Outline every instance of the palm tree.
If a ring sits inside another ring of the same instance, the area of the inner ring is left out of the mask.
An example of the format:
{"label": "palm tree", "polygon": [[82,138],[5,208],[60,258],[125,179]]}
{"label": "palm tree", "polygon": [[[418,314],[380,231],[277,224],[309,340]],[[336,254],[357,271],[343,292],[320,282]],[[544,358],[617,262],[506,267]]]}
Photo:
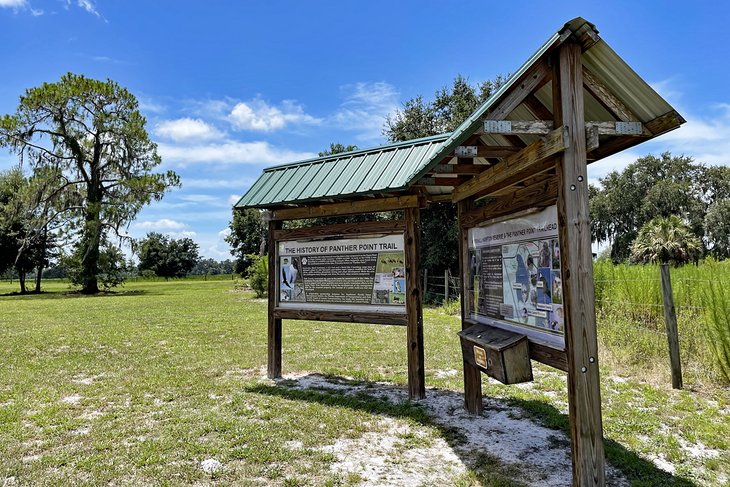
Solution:
{"label": "palm tree", "polygon": [[668,217],[658,217],[649,221],[640,229],[631,249],[632,260],[643,263],[657,263],[666,264],[671,263],[678,266],[699,258],[702,250],[702,245],[699,239],[693,234],[689,228],[678,216],[673,215]]}

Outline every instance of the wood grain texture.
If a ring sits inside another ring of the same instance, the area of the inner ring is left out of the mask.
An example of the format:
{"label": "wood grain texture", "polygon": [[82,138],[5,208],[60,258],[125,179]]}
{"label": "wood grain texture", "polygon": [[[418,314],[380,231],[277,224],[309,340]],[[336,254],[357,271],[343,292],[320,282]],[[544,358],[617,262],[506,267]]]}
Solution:
{"label": "wood grain texture", "polygon": [[403,233],[405,230],[405,220],[388,220],[386,221],[362,222],[318,226],[305,228],[278,230],[274,231],[274,237],[277,241],[336,236]]}
{"label": "wood grain texture", "polygon": [[345,215],[361,213],[371,213],[417,207],[423,203],[417,195],[407,195],[387,198],[376,198],[364,200],[356,200],[338,203],[324,204],[315,204],[308,206],[273,210],[270,217],[274,220],[285,220],[314,218]]}
{"label": "wood grain texture", "polygon": [[566,42],[559,50],[559,79],[552,84],[559,92],[561,119],[555,119],[556,125],[561,125],[568,130],[569,142],[556,168],[560,179],[558,203],[559,234],[561,246],[561,264],[563,283],[563,304],[565,316],[565,333],[568,364],[568,395],[573,461],[573,486],[605,486],[605,466],[595,313],[594,288],[592,267],[591,238],[588,204],[588,185],[581,52],[581,45]]}
{"label": "wood grain texture", "polygon": [[671,373],[672,387],[675,389],[682,389],[683,385],[682,372],[680,357],[680,350],[676,312],[673,295],[671,281],[670,272],[668,264],[661,264],[659,268],[662,293],[663,305],[669,351]]}
{"label": "wood grain texture", "polygon": [[416,207],[404,209],[406,226],[405,239],[406,282],[407,346],[409,399],[425,399],[425,379],[422,298],[419,280],[420,242],[420,209]]}
{"label": "wood grain texture", "polygon": [[408,316],[404,313],[384,313],[338,310],[322,310],[283,308],[276,308],[273,313],[276,318],[281,319],[287,319],[317,321],[347,322],[356,323],[394,325],[406,325]]}
{"label": "wood grain texture", "polygon": [[[501,130],[493,129],[487,130],[484,126],[480,132],[481,133],[497,134],[518,135],[543,135],[547,134],[554,129],[554,124],[552,120],[535,120],[533,121],[510,121],[510,126],[508,130]],[[485,123],[493,119],[484,120]]]}
{"label": "wood grain texture", "polygon": [[[463,226],[459,225],[459,266],[461,273],[461,309],[462,331],[472,325],[468,321],[470,300],[473,295],[473,283],[470,278],[469,271],[468,230]],[[464,394],[464,402],[466,410],[471,414],[476,415],[480,414],[483,408],[481,371],[463,356]],[[457,204],[458,219],[461,223],[462,216],[473,209],[473,201],[465,200]]]}
{"label": "wood grain texture", "polygon": [[[552,157],[566,149],[567,133],[565,127],[559,127],[543,138],[534,142],[517,153],[505,159],[500,163],[491,167],[472,179],[455,188],[452,194],[452,201],[458,202],[470,197],[476,197],[486,195],[501,188],[520,182],[534,175],[549,169],[554,165]],[[583,136],[583,144],[585,147],[585,140]]]}
{"label": "wood grain texture", "polygon": [[627,106],[619,99],[589,70],[584,66],[582,70],[584,84],[589,93],[617,119],[626,122],[639,120]]}
{"label": "wood grain texture", "polygon": [[551,69],[548,65],[547,61],[544,59],[535,63],[531,70],[526,73],[514,84],[512,89],[505,94],[486,115],[484,119],[503,120],[523,102],[526,97],[539,89],[550,80],[551,74]]}
{"label": "wood grain texture", "polygon": [[556,202],[558,190],[558,179],[554,176],[549,176],[527,187],[515,191],[511,194],[495,198],[483,206],[464,213],[459,219],[460,225],[470,228],[490,219],[500,217],[534,207],[548,207]]}
{"label": "wood grain texture", "polygon": [[274,311],[276,307],[278,294],[277,290],[278,262],[276,241],[274,237],[276,231],[280,230],[282,225],[281,221],[270,220],[268,223],[268,240],[269,244],[268,265],[269,274],[268,279],[268,299],[267,354],[267,376],[272,379],[281,377],[282,367],[282,323],[281,319],[276,317]]}

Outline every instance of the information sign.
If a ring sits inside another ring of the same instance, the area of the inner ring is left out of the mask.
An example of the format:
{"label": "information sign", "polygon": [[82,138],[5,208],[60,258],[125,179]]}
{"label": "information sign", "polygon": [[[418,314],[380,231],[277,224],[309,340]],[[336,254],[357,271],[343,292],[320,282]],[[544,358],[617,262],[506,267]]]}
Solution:
{"label": "information sign", "polygon": [[283,241],[278,243],[279,268],[278,272],[279,306],[305,308],[332,308],[363,309],[385,311],[404,312],[406,291],[404,247],[404,238],[402,234],[391,235],[300,241]]}
{"label": "information sign", "polygon": [[562,302],[562,282],[556,206],[551,206],[541,211],[530,213],[514,218],[470,229],[468,233],[470,290],[468,294],[468,306],[470,317],[477,321],[522,333],[536,340],[564,350],[564,318]]}

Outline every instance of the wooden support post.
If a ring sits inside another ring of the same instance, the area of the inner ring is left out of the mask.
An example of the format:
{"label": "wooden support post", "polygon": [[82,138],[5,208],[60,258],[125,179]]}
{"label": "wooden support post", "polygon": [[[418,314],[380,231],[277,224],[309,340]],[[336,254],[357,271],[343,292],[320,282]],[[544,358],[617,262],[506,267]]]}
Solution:
{"label": "wooden support post", "polygon": [[447,304],[449,299],[449,271],[447,268],[444,273],[444,304]]}
{"label": "wooden support post", "polygon": [[581,51],[581,45],[567,42],[560,49],[553,81],[554,99],[560,100],[554,109],[556,127],[562,125],[568,132],[568,142],[562,156],[558,158],[557,169],[559,180],[558,214],[563,284],[563,302],[565,317],[565,331],[568,365],[568,394],[574,486],[605,486],[605,468],[595,313],[595,305],[588,198],[588,186]]}
{"label": "wooden support post", "polygon": [[282,229],[282,222],[278,220],[270,220],[268,223],[268,240],[269,244],[268,265],[268,349],[267,376],[272,379],[281,377],[282,363],[282,320],[275,317],[275,311],[277,300],[278,291],[277,287],[278,281],[278,254],[277,243],[274,236],[276,231]]}
{"label": "wooden support post", "polygon": [[408,377],[409,399],[425,399],[425,380],[423,326],[421,290],[419,284],[420,219],[420,210],[417,206],[404,209],[406,225],[405,238],[406,282],[407,294],[406,298],[408,359]]}
{"label": "wooden support post", "polygon": [[660,264],[660,274],[663,304],[666,327],[669,349],[672,383],[673,389],[682,389],[683,385],[682,377],[677,320],[674,302],[669,268],[668,264]]}
{"label": "wooden support post", "polygon": [[[469,277],[470,273],[469,269],[468,230],[461,222],[462,218],[473,206],[468,199],[457,204],[459,224],[459,265],[461,281],[461,308],[462,330],[470,326],[467,322],[469,316],[473,282]],[[476,415],[480,414],[483,408],[482,396],[481,373],[477,367],[464,360],[463,362],[465,407],[470,414]]]}

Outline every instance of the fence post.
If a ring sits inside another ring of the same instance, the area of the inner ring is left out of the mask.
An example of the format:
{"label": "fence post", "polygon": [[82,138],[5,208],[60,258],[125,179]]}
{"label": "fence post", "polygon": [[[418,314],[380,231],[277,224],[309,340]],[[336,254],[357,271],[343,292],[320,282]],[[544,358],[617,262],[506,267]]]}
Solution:
{"label": "fence post", "polygon": [[669,349],[672,383],[673,389],[682,389],[683,385],[681,368],[678,329],[669,268],[668,264],[660,264],[660,273],[664,313]]}
{"label": "fence post", "polygon": [[423,271],[423,292],[424,300],[427,293],[427,288],[428,274],[427,269],[424,268]]}
{"label": "fence post", "polygon": [[444,304],[447,304],[449,300],[449,271],[447,268],[444,273]]}

